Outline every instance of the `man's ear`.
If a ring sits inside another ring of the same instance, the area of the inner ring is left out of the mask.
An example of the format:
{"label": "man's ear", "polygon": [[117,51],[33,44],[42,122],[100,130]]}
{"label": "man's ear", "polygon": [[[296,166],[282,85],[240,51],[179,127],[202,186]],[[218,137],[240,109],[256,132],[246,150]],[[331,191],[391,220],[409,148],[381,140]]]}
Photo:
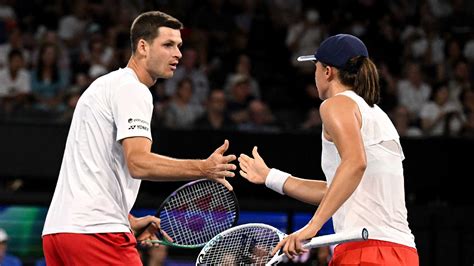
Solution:
{"label": "man's ear", "polygon": [[146,55],[148,52],[149,46],[147,42],[143,39],[139,39],[137,44],[137,48],[136,49],[138,54],[142,55]]}

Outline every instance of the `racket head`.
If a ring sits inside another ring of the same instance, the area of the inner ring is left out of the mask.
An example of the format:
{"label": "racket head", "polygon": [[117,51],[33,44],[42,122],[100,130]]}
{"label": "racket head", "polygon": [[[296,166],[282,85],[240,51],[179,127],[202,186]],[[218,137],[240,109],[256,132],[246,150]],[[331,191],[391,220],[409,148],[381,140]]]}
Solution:
{"label": "racket head", "polygon": [[239,216],[239,207],[237,198],[234,192],[227,189],[223,184],[207,179],[199,179],[185,184],[177,189],[164,200],[155,215],[161,219],[160,228],[165,232],[173,239],[172,243],[163,238],[158,243],[174,247],[187,248],[198,248],[202,247],[217,234],[227,229],[232,227],[237,223]]}
{"label": "racket head", "polygon": [[209,241],[202,249],[199,254],[196,261],[196,265],[264,265],[272,259],[271,253],[276,245],[287,235],[274,227],[266,224],[258,223],[250,223],[234,227],[222,232]]}

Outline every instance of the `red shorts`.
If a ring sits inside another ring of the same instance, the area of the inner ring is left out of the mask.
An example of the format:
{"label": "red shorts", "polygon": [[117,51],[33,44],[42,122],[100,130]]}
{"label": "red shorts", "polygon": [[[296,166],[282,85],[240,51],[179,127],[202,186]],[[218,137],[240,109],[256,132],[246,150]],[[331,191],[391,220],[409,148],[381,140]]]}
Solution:
{"label": "red shorts", "polygon": [[334,254],[329,265],[332,266],[378,266],[387,265],[406,266],[419,266],[419,260],[417,250],[414,248],[399,244],[386,241],[374,240],[368,240],[366,241],[361,241],[344,243],[335,247]]}
{"label": "red shorts", "polygon": [[52,266],[69,265],[67,266],[84,265],[122,265],[143,266],[138,252],[136,248],[136,238],[130,233],[105,233],[89,234],[67,233],[57,233],[43,236],[43,250],[47,265]]}

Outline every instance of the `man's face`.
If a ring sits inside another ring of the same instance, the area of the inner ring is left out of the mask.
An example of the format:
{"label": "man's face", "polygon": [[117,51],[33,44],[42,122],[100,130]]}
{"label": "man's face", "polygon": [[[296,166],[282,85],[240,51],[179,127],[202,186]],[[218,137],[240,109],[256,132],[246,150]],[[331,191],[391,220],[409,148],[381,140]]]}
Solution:
{"label": "man's face", "polygon": [[158,36],[149,44],[149,49],[147,54],[146,63],[148,71],[149,71],[154,79],[161,78],[171,78],[173,75],[180,58],[182,57],[180,50],[182,43],[181,35],[179,30],[166,27],[160,27]]}

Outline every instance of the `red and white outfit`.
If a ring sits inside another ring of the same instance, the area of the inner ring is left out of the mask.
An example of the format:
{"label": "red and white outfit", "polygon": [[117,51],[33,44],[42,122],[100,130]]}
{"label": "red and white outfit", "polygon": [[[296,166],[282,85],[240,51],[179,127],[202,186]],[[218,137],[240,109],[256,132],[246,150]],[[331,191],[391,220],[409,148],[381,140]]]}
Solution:
{"label": "red and white outfit", "polygon": [[[90,257],[89,265],[107,264],[130,265],[141,265],[135,246],[136,241],[130,230],[128,215],[135,202],[141,181],[130,176],[120,142],[123,138],[140,136],[151,139],[150,123],[153,110],[152,96],[147,86],[140,82],[134,71],[128,67],[110,73],[95,80],[79,99],[69,131],[59,177],[43,230],[43,244],[47,265],[71,265],[80,264],[80,261],[68,261],[73,255],[79,259]],[[131,256],[116,256],[117,260],[113,263],[109,260],[101,260],[101,257],[108,258],[113,257],[117,250]]]}
{"label": "red and white outfit", "polygon": [[[333,216],[333,220],[335,232],[349,231],[365,227],[369,232],[369,240],[365,241],[341,244],[336,247],[331,265],[418,265],[418,257],[413,235],[407,221],[407,210],[405,204],[404,179],[402,161],[404,157],[398,134],[389,117],[377,105],[371,107],[351,89],[338,94],[349,97],[357,103],[361,114],[362,120],[361,132],[364,144],[367,160],[367,167],[360,184],[354,192],[348,199],[336,212]],[[323,133],[322,138],[322,169],[330,186],[341,160],[335,144],[325,139]],[[398,261],[401,257],[402,261]]]}

